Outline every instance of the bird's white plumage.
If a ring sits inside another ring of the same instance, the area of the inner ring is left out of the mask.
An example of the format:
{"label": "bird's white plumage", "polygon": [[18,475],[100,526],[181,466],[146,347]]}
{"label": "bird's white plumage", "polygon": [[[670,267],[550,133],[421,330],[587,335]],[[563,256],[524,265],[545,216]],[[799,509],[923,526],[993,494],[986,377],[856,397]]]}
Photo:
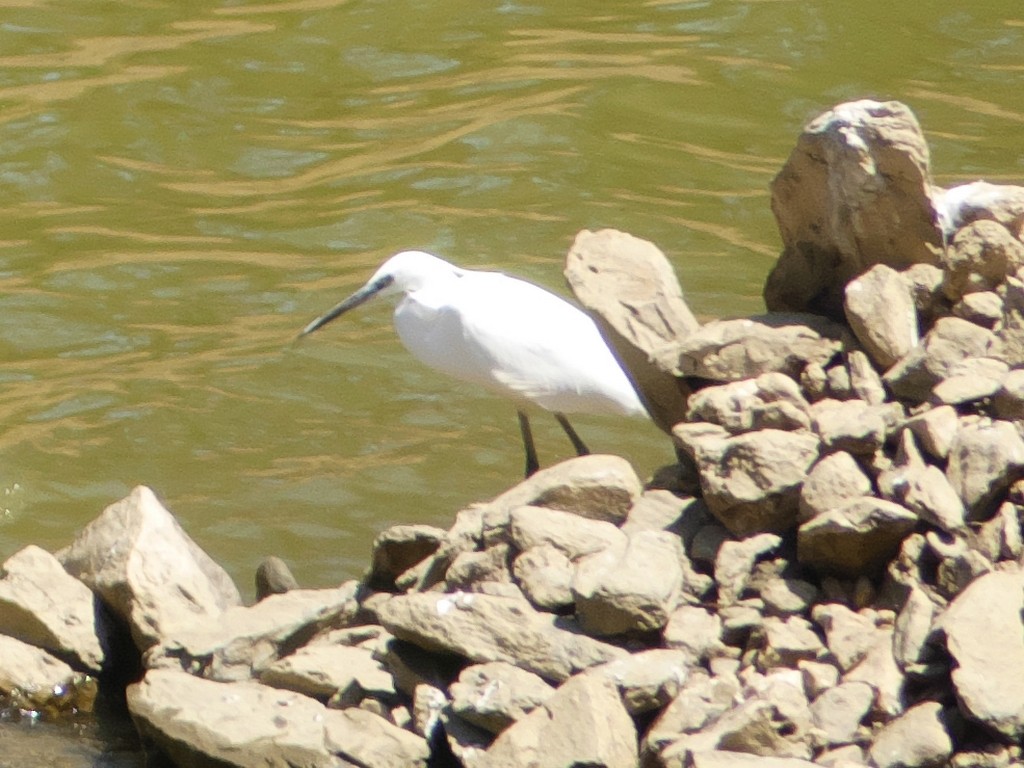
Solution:
{"label": "bird's white plumage", "polygon": [[480,385],[517,403],[527,456],[527,475],[536,469],[536,456],[522,406],[531,403],[554,413],[580,453],[587,449],[565,419],[564,414],[583,413],[629,415],[646,415],[634,388],[589,316],[562,298],[534,284],[496,272],[465,270],[422,251],[405,251],[387,260],[362,288],[304,328],[303,334],[310,333],[347,311],[379,295],[399,295],[393,322],[404,347],[422,363],[460,380]]}

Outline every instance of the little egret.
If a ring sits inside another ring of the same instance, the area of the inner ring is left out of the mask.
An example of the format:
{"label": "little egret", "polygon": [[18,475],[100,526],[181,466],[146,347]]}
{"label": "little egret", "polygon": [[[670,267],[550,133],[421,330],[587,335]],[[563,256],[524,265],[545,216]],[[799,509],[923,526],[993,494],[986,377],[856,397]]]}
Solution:
{"label": "little egret", "polygon": [[590,317],[567,301],[538,286],[500,273],[463,269],[423,251],[403,251],[384,262],[363,287],[306,326],[299,336],[307,335],[376,296],[400,295],[394,314],[394,326],[405,348],[424,364],[460,380],[478,384],[515,402],[526,456],[527,477],[540,467],[525,407],[531,403],[553,413],[580,456],[590,452],[564,415],[570,413],[646,415],[634,388]]}

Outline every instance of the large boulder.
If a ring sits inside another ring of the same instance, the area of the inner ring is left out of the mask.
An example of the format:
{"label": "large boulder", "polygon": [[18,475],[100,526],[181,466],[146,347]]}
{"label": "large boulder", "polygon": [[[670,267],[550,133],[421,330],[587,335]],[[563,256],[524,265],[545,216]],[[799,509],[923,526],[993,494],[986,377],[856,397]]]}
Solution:
{"label": "large boulder", "polygon": [[772,207],[783,241],[784,249],[763,290],[768,310],[782,312],[811,311],[842,320],[845,285],[876,263],[900,270],[917,263],[935,264],[943,242],[943,233],[932,198],[928,149],[915,116],[904,104],[863,100],[839,105],[808,124],[786,163],[772,183]]}
{"label": "large boulder", "polygon": [[148,488],[139,485],[128,497],[112,505],[81,531],[70,546],[57,555],[66,570],[100,595],[106,605],[127,624],[138,649],[144,650],[173,635],[175,631],[189,629],[206,620],[213,624],[225,609],[241,604],[239,592],[228,574],[194,542]]}

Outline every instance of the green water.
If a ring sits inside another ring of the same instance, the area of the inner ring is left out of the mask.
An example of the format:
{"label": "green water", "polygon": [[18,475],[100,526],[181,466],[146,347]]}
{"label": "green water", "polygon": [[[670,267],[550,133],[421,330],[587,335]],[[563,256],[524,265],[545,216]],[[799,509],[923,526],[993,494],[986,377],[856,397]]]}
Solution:
{"label": "green water", "polygon": [[[561,262],[577,230],[610,226],[653,240],[669,255],[694,310],[703,317],[757,312],[762,283],[779,248],[766,190],[806,121],[836,102],[861,97],[902,99],[916,111],[930,142],[937,181],[1024,181],[1024,7],[1016,0],[967,5],[944,2],[603,2],[517,3],[303,0],[256,3],[0,1],[0,516],[0,558],[31,542],[54,550],[138,482],[152,486],[191,534],[251,593],[252,570],[266,553],[284,557],[304,586],[326,586],[362,573],[374,534],[397,521],[449,526],[455,511],[517,482],[522,460],[514,413],[507,404],[422,368],[399,347],[385,307],[365,310],[294,346],[293,337],[306,322],[363,282],[377,264],[396,250],[421,247],[468,266],[502,269],[562,291]],[[581,417],[576,426],[595,450],[622,453],[645,475],[673,456],[667,441],[650,425]],[[570,447],[552,420],[534,425],[544,464],[570,455]]]}

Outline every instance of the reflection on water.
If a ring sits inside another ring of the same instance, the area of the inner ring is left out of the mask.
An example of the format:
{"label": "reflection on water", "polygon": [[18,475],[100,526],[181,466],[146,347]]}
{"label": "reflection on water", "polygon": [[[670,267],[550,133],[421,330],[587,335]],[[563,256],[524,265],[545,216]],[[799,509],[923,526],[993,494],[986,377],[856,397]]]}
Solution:
{"label": "reflection on water", "polygon": [[[504,269],[561,291],[561,261],[578,229],[614,226],[654,241],[670,256],[694,310],[702,317],[753,313],[778,246],[766,189],[805,121],[836,101],[865,96],[904,99],[917,111],[931,144],[940,183],[979,178],[1020,181],[1020,4],[1003,0],[980,11],[930,0],[919,4],[861,3],[855,15],[839,4],[794,2],[544,4],[311,0],[262,4],[11,0],[0,19],[0,354],[0,557],[30,542],[53,549],[138,482],[152,485],[195,538],[251,593],[251,572],[265,553],[282,555],[305,585],[328,585],[360,574],[373,536],[392,522],[425,522],[446,527],[459,507],[495,494],[517,480],[521,460],[514,414],[509,405],[417,366],[397,344],[385,309],[368,309],[297,345],[293,336],[319,311],[363,282],[380,261],[397,250],[420,246],[466,266]],[[594,448],[624,454],[645,474],[673,456],[667,441],[650,425],[581,418],[577,427]],[[545,464],[572,454],[554,422],[537,420],[537,440]]]}

